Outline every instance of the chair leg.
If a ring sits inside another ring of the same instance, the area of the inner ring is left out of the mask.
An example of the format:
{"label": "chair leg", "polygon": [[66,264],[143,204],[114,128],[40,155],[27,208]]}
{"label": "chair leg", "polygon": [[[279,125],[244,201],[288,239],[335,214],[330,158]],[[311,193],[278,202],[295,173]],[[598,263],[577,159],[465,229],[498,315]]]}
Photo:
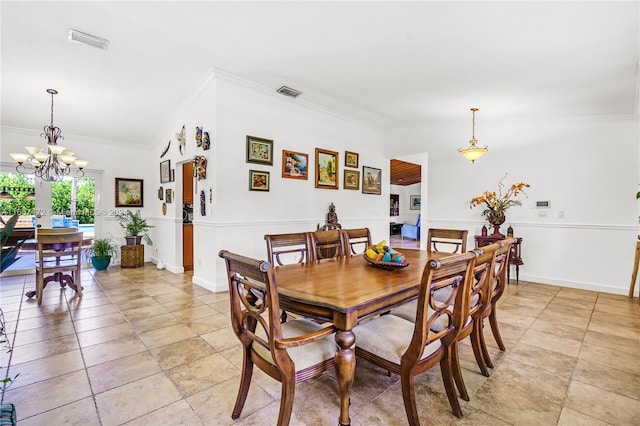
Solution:
{"label": "chair leg", "polygon": [[489,317],[490,324],[492,332],[497,344],[501,351],[506,351],[506,348],[501,337],[496,314],[496,306],[494,306]]}
{"label": "chair leg", "polygon": [[481,320],[474,323],[472,332],[470,337],[473,350],[476,362],[481,372],[485,377],[489,377],[488,365],[484,357],[482,349],[481,337],[483,332],[482,329],[482,322]]}
{"label": "chair leg", "polygon": [[441,373],[446,392],[450,405],[455,416],[459,418],[463,418],[463,415],[457,396],[455,389],[455,386],[452,374],[451,363],[451,358],[450,354],[451,350],[451,346],[448,349],[449,354],[444,357],[440,362]]}
{"label": "chair leg", "polygon": [[44,282],[43,271],[41,270],[37,270],[36,273],[36,296],[37,304],[40,306],[42,303],[43,296]]}
{"label": "chair leg", "polygon": [[293,405],[295,390],[295,380],[283,380],[282,383],[281,398],[279,415],[277,425],[289,425],[291,417]]}
{"label": "chair leg", "polygon": [[242,349],[244,354],[243,366],[241,375],[240,384],[237,397],[232,413],[232,419],[237,419],[240,415],[245,404],[251,382],[252,375],[253,369],[253,362],[250,357],[250,353],[248,351],[246,347]]}
{"label": "chair leg", "polygon": [[494,368],[494,364],[493,364],[485,341],[484,334],[484,320],[483,318],[481,325],[482,323],[482,328],[480,332],[478,337],[479,339],[480,347],[482,351],[483,358],[487,367],[492,369]]}
{"label": "chair leg", "polygon": [[459,351],[458,346],[459,344],[456,340],[451,346],[451,358],[450,362],[453,376],[454,380],[460,394],[460,397],[466,401],[470,400],[468,393],[465,386],[460,365],[459,356]]}
{"label": "chair leg", "polygon": [[413,426],[420,424],[416,404],[415,387],[414,378],[412,375],[408,375],[404,373],[401,373],[401,386],[403,399],[406,413],[409,425]]}

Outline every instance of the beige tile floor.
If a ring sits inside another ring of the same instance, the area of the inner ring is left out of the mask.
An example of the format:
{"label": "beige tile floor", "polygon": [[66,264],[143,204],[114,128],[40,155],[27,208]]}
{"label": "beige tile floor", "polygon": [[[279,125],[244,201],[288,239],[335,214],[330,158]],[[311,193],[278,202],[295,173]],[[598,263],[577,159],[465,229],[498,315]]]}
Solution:
{"label": "beige tile floor", "polygon": [[[227,293],[215,294],[191,284],[191,276],[159,271],[149,264],[142,268],[126,270],[114,266],[107,272],[83,271],[84,294],[81,299],[54,284],[47,287],[42,307],[22,296],[34,286],[33,276],[16,276],[1,279],[0,296],[10,338],[15,346],[11,355],[2,350],[3,375],[18,376],[4,396],[4,402],[15,402],[20,425],[177,425],[274,424],[279,407],[279,384],[256,369],[250,394],[240,420],[232,421],[230,414],[237,390],[241,365],[240,348],[229,326]],[[621,296],[523,282],[511,284],[499,307],[501,328],[507,347],[505,354],[496,349],[492,336],[487,338],[496,367],[489,379],[479,374],[469,344],[462,343],[461,352],[465,378],[472,400],[462,403],[464,419],[452,416],[437,369],[417,379],[418,407],[423,424],[518,425],[640,425],[640,304]],[[351,401],[352,425],[406,425],[398,377],[388,375],[364,361],[359,361]],[[297,387],[292,425],[336,425],[339,410],[335,374],[329,373]]]}

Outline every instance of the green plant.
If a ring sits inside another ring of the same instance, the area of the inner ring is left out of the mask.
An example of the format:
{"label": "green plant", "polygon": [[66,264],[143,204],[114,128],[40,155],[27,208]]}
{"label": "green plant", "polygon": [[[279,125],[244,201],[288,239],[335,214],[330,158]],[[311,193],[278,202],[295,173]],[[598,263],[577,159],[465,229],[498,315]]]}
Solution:
{"label": "green plant", "polygon": [[128,210],[123,214],[117,215],[116,218],[121,227],[125,230],[127,236],[142,236],[142,241],[148,245],[154,245],[148,234],[150,228],[154,227],[147,224],[146,219],[142,218],[139,210],[134,213],[130,210]]}
{"label": "green plant", "polygon": [[112,239],[105,237],[106,238],[95,239],[92,246],[87,248],[83,250],[83,256],[85,261],[91,260],[91,257],[111,257],[115,259],[117,258],[119,252],[118,247]]}
{"label": "green plant", "polygon": [[[4,226],[0,232],[0,243],[2,248],[0,260],[0,272],[2,272],[17,260],[19,259],[16,255],[19,251],[25,240],[20,241],[19,240],[15,246],[5,246],[6,243],[14,228],[19,216],[18,214],[14,214],[4,225]],[[0,221],[4,222],[0,216]]]}

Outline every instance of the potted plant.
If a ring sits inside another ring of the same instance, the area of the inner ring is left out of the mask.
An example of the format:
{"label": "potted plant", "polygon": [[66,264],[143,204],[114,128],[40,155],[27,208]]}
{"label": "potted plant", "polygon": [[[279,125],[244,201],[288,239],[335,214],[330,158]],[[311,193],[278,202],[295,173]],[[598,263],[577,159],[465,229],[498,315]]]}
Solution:
{"label": "potted plant", "polygon": [[142,241],[148,245],[152,245],[153,243],[148,234],[149,230],[152,226],[147,224],[146,219],[142,218],[139,210],[134,213],[128,209],[126,213],[116,216],[116,218],[121,227],[125,230],[126,234],[125,238],[128,245],[139,245]]}
{"label": "potted plant", "polygon": [[92,264],[96,270],[104,270],[108,268],[112,257],[117,259],[118,253],[116,244],[109,238],[94,239],[93,245],[82,251],[86,261],[90,259]]}

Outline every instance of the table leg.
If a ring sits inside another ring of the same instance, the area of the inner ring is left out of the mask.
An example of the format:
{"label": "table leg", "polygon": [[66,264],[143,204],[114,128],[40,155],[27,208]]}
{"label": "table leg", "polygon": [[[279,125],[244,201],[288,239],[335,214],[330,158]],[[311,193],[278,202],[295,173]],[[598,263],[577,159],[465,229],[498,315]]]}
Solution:
{"label": "table leg", "polygon": [[[640,260],[640,242],[639,240],[636,244],[636,248],[634,264],[632,275],[629,292],[628,296],[629,298],[633,298],[634,296],[634,292],[635,284],[637,277]],[[640,239],[640,236],[637,237]]]}
{"label": "table leg", "polygon": [[355,334],[350,330],[346,331],[338,331],[335,336],[335,340],[339,347],[335,357],[335,364],[341,402],[339,424],[342,426],[350,425],[349,409],[351,388],[354,380],[356,363],[355,353],[353,347],[355,340]]}

